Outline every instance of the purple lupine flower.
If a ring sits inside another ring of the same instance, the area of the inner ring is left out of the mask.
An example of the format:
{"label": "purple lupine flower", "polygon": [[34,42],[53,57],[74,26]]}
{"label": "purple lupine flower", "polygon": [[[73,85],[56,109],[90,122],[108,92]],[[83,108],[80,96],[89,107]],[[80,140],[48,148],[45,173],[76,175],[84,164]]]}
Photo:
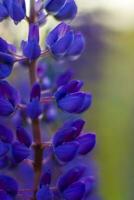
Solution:
{"label": "purple lupine flower", "polygon": [[15,165],[15,166],[17,165],[25,159],[30,155],[30,149],[22,142],[15,141],[6,143],[1,141],[0,142],[0,169],[5,169],[3,168],[11,167]]}
{"label": "purple lupine flower", "polygon": [[8,195],[10,196],[8,197],[13,197],[11,198],[15,197],[18,191],[18,185],[15,179],[12,178],[8,176],[2,175],[0,175],[0,190],[3,191]]}
{"label": "purple lupine flower", "polygon": [[13,164],[16,163],[14,164],[19,163],[21,162],[25,159],[30,155],[30,151],[28,147],[24,144],[19,142],[14,142],[12,145],[12,157],[13,161],[12,159]]}
{"label": "purple lupine flower", "polygon": [[81,154],[79,155],[84,155],[91,151],[94,147],[96,142],[96,138],[95,134],[91,133],[84,134],[80,135],[83,127],[84,125],[84,121],[80,119],[74,121],[70,121],[64,124],[62,128],[58,130],[54,136],[53,141],[53,147],[54,153],[57,159],[61,162],[65,163],[71,161],[76,155]]}
{"label": "purple lupine flower", "polygon": [[[87,193],[87,189],[85,188],[89,187],[92,188],[93,180],[91,177],[88,177],[88,182],[83,180],[85,179],[87,180],[87,178],[84,174],[86,170],[86,167],[81,165],[74,167],[69,170],[63,175],[59,178],[58,185],[59,190],[61,194],[64,199],[69,200],[70,198],[73,199],[79,200],[83,199],[83,198],[86,194]],[[88,194],[92,191],[90,190],[92,189],[88,190]],[[84,179],[83,178],[84,176]]]}
{"label": "purple lupine flower", "polygon": [[52,13],[53,14],[58,13],[61,8],[65,5],[66,0],[47,0],[44,5],[45,8],[48,13]]}
{"label": "purple lupine flower", "polygon": [[17,126],[16,133],[17,137],[19,141],[20,142],[27,146],[28,147],[30,147],[32,142],[30,135],[25,128],[24,128],[20,126],[18,128]]}
{"label": "purple lupine flower", "polygon": [[40,91],[41,93],[40,89],[40,85],[37,83],[36,82],[33,86],[31,93],[30,100],[30,102],[27,106],[27,114],[31,119],[35,119],[38,118],[38,117],[41,113],[42,112],[42,108],[40,102]]}
{"label": "purple lupine flower", "polygon": [[25,0],[4,0],[3,2],[8,12],[8,14],[15,22],[16,23],[20,22],[21,20],[25,18],[26,14],[26,11]]}
{"label": "purple lupine flower", "polygon": [[70,26],[64,23],[60,23],[58,26],[49,33],[46,39],[46,45],[48,49],[52,54],[52,55],[58,59],[69,58],[67,59],[77,58],[80,56],[83,50],[85,45],[85,41],[83,35],[80,33],[75,33]]}
{"label": "purple lupine flower", "polygon": [[18,141],[13,139],[13,134],[12,130],[3,125],[0,125],[0,168],[2,169],[12,165],[16,165],[21,162],[26,158],[29,156],[30,152],[29,148],[31,145],[31,139],[30,137],[24,128],[21,127],[17,128],[17,132],[16,133]]}
{"label": "purple lupine flower", "polygon": [[80,92],[81,87],[83,86],[83,82],[78,80],[73,80],[66,85],[59,88],[55,94],[56,100],[59,108],[63,110],[64,111],[72,113],[81,113],[88,109],[91,105],[92,101],[92,95],[90,93]]}
{"label": "purple lupine flower", "polygon": [[75,17],[77,13],[77,8],[76,4],[74,0],[47,0],[45,3],[44,7],[49,14],[53,15],[56,19],[61,21],[64,20],[69,20],[75,18]]}
{"label": "purple lupine flower", "polygon": [[1,21],[8,17],[8,12],[4,4],[2,3],[4,2],[0,2],[0,21]]}
{"label": "purple lupine flower", "polygon": [[3,116],[8,116],[14,112],[19,101],[20,100],[18,91],[13,87],[6,81],[0,81],[0,115]]}
{"label": "purple lupine flower", "polygon": [[58,20],[71,20],[75,18],[77,13],[77,8],[76,4],[74,0],[66,0],[66,2],[63,7],[59,10],[59,12],[55,14],[55,18]]}
{"label": "purple lupine flower", "polygon": [[27,42],[23,41],[22,42],[21,47],[22,45],[23,54],[28,58],[31,60],[33,60],[39,57],[41,52],[41,50],[39,44],[39,26],[35,24],[31,24],[30,27],[29,33],[28,40]]}
{"label": "purple lupine flower", "polygon": [[14,59],[13,55],[10,54],[10,46],[4,39],[0,38],[0,79],[3,79],[7,77],[11,74],[13,65],[14,63]]}

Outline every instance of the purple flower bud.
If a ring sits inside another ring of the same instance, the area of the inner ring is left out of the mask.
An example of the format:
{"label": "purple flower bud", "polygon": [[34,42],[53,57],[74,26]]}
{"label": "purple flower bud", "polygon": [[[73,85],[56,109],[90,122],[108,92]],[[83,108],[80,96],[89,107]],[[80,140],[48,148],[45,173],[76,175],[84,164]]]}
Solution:
{"label": "purple flower bud", "polygon": [[4,98],[9,101],[12,105],[14,108],[20,100],[20,97],[18,91],[11,85],[6,81],[0,81],[0,97]]}
{"label": "purple flower bud", "polygon": [[31,40],[27,42],[23,41],[22,42],[21,46],[23,51],[23,54],[28,58],[31,60],[34,60],[38,58],[39,57],[41,52],[39,44],[35,41],[33,40]]}
{"label": "purple flower bud", "polygon": [[3,117],[8,116],[14,112],[14,108],[10,102],[5,99],[1,98],[0,99],[0,116],[5,116]]}
{"label": "purple flower bud", "polygon": [[96,135],[92,133],[87,133],[89,134],[85,134],[78,137],[77,140],[79,143],[79,153],[83,155],[84,155],[91,151],[94,147],[96,143]]}
{"label": "purple flower bud", "polygon": [[39,192],[38,190],[36,197],[37,197],[37,200],[43,200],[44,196],[45,198],[45,200],[53,200],[53,194],[51,190],[48,188],[50,187],[44,186],[43,187],[42,186],[40,190],[39,188]]}
{"label": "purple flower bud", "polygon": [[0,21],[1,21],[8,17],[8,12],[6,8],[3,3],[0,3]]}
{"label": "purple flower bud", "polygon": [[78,92],[82,87],[84,83],[82,82],[84,81],[78,80],[73,80],[71,81],[65,85],[62,86],[58,88],[58,89],[55,94],[56,99],[59,100],[61,99],[66,95],[70,93]]}
{"label": "purple flower bud", "polygon": [[8,77],[10,74],[11,73],[14,62],[14,59],[13,55],[10,54],[10,48],[11,44],[10,46],[4,39],[0,38],[0,79],[2,79]]}
{"label": "purple flower bud", "polygon": [[0,124],[0,140],[6,143],[11,143],[13,140],[13,132],[8,128]]}
{"label": "purple flower bud", "polygon": [[67,112],[72,113],[81,113],[88,109],[91,105],[92,101],[92,95],[87,93],[81,92],[78,92],[70,94],[67,95],[63,98],[57,101],[58,105],[59,108]]}
{"label": "purple flower bud", "polygon": [[35,24],[30,24],[29,34],[28,37],[28,41],[33,40],[34,40],[38,42],[39,42],[39,26]]}
{"label": "purple flower bud", "polygon": [[31,119],[35,119],[38,118],[42,111],[42,108],[40,103],[38,99],[33,99],[27,106],[27,114]]}
{"label": "purple flower bud", "polygon": [[2,175],[0,175],[0,190],[3,190],[4,191],[9,195],[13,197],[16,196],[16,195],[18,191],[18,185],[15,179],[12,178],[8,176]]}
{"label": "purple flower bud", "polygon": [[75,182],[77,181],[83,176],[86,169],[84,165],[81,165],[74,167],[68,170],[65,174],[60,177],[58,183],[58,187],[60,191],[61,192],[62,192],[71,185]]}
{"label": "purple flower bud", "polygon": [[65,20],[70,20],[74,19],[77,13],[77,8],[76,4],[74,0],[66,0],[66,3],[64,5],[55,16],[55,18],[58,20],[62,20],[60,21]]}
{"label": "purple flower bud", "polygon": [[30,152],[29,148],[25,147],[27,146],[23,144],[18,142],[16,142],[12,144],[12,151],[13,161],[14,159],[15,163],[18,163],[22,161],[28,157],[30,153]]}
{"label": "purple flower bud", "polygon": [[85,184],[81,182],[76,182],[74,183],[67,188],[63,193],[63,198],[67,200],[73,199],[78,200],[82,200],[85,194]]}
{"label": "purple flower bud", "polygon": [[53,140],[53,144],[55,147],[60,145],[65,142],[67,142],[73,140],[76,136],[77,130],[76,128],[72,126],[73,127],[69,126],[68,127],[64,126],[66,127],[63,126],[62,128],[58,130],[54,136]]}
{"label": "purple flower bud", "polygon": [[56,42],[56,43],[51,46],[51,52],[57,57],[63,57],[66,53],[69,47],[74,35],[73,36],[73,31],[70,31],[68,32],[62,37],[57,41]]}
{"label": "purple flower bud", "polygon": [[6,7],[8,11],[9,16],[17,23],[21,21],[21,20],[25,18],[26,14],[25,0],[18,0],[20,1],[16,0],[4,0],[4,4]]}
{"label": "purple flower bud", "polygon": [[70,27],[69,25],[68,27],[68,25],[64,23],[60,23],[59,25],[48,34],[46,41],[46,45],[47,47],[50,51],[55,57],[60,58],[64,57],[72,42],[74,37],[74,34]]}
{"label": "purple flower bud", "polygon": [[77,132],[77,135],[78,137],[81,132],[85,124],[85,121],[82,119],[78,119],[76,120],[68,122],[70,123],[70,126],[72,126],[76,128]]}
{"label": "purple flower bud", "polygon": [[56,156],[57,159],[62,162],[68,162],[72,160],[73,160],[73,159],[76,155],[78,151],[79,145],[79,143],[77,142],[67,142],[69,143],[65,143],[55,148],[54,147],[54,152]]}
{"label": "purple flower bud", "polygon": [[54,147],[61,145],[62,143],[71,141],[75,139],[80,133],[83,127],[85,122],[83,120],[79,119],[78,120],[70,121],[66,122],[63,126],[63,127],[58,130],[55,134],[53,139],[53,143]]}
{"label": "purple flower bud", "polygon": [[34,100],[32,99],[36,99],[40,100],[41,93],[41,89],[39,84],[37,83],[35,83],[32,88],[31,93],[30,101]]}
{"label": "purple flower bud", "polygon": [[27,42],[23,41],[22,41],[21,45],[23,52],[24,55],[31,60],[37,59],[40,55],[41,51],[39,44],[39,26],[35,24],[31,24],[30,27],[29,33],[28,40]]}
{"label": "purple flower bud", "polygon": [[64,5],[66,1],[67,0],[47,0],[45,3],[44,7],[48,13],[54,14],[58,12]]}
{"label": "purple flower bud", "polygon": [[14,57],[6,53],[4,53],[0,51],[0,79],[3,79],[7,77],[11,74],[14,60]]}
{"label": "purple flower bud", "polygon": [[18,126],[20,127],[17,127],[16,131],[17,139],[18,139],[20,143],[24,144],[28,147],[30,147],[32,142],[31,138],[29,134],[26,129],[22,128],[24,127]]}
{"label": "purple flower bud", "polygon": [[46,39],[46,45],[49,51],[52,53],[55,58],[60,59],[66,58],[73,59],[77,59],[81,54],[82,53],[85,46],[85,40],[82,34],[78,32],[78,33],[73,31],[70,26],[64,23],[61,23],[49,33]]}

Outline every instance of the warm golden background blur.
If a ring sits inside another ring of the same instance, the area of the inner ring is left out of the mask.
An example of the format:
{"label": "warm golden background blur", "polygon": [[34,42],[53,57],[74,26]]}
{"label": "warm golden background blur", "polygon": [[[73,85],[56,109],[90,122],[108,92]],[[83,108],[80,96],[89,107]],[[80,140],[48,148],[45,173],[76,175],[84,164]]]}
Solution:
{"label": "warm golden background blur", "polygon": [[[94,153],[94,160],[96,161],[99,171],[100,181],[100,192],[103,200],[134,200],[134,192],[133,188],[134,182],[134,174],[133,170],[134,164],[133,152],[134,136],[134,124],[133,120],[134,114],[134,0],[75,0],[78,2],[79,10],[79,15],[75,22],[70,22],[78,27],[85,34],[87,43],[86,51],[80,59],[73,64],[77,72],[79,78],[85,79],[86,84],[86,88],[92,92],[94,96],[94,103],[92,108],[85,116],[88,120],[87,126],[91,130],[97,132],[97,147]],[[0,25],[0,36],[1,36],[7,39],[11,42],[15,42],[19,47],[19,40],[27,36],[27,29],[23,26],[27,24],[24,22],[15,27],[12,22],[6,21]],[[48,26],[50,29],[56,21],[52,21]],[[45,35],[45,27],[42,27],[42,31]]]}

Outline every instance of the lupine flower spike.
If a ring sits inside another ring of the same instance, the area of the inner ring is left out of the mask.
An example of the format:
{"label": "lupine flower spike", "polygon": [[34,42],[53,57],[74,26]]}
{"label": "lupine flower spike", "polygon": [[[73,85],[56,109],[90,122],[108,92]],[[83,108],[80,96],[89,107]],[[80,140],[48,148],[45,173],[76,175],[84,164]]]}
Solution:
{"label": "lupine flower spike", "polygon": [[[92,94],[81,90],[85,82],[73,78],[74,72],[72,69],[62,69],[62,72],[56,68],[58,61],[74,60],[79,58],[83,51],[85,46],[85,40],[83,34],[77,31],[67,23],[72,20],[76,17],[78,10],[75,0],[46,0],[45,2],[41,0],[30,0],[30,13],[27,15],[26,5],[27,1],[23,0],[0,0],[0,22],[6,19],[12,20],[16,25],[25,19],[29,26],[28,36],[26,41],[20,41],[21,48],[17,49],[14,44],[7,42],[4,38],[0,38],[0,134],[0,200],[71,200],[90,200],[90,196],[95,188],[95,177],[89,173],[88,167],[84,157],[91,153],[96,143],[96,134],[84,130],[85,121],[79,115],[89,109],[92,104]],[[48,32],[43,44],[40,44],[40,27],[47,23],[49,15],[53,16],[59,23],[58,25]],[[15,82],[4,80],[13,74],[14,65],[22,70],[27,70],[29,74],[29,81],[21,73],[21,77],[17,79],[17,83],[15,87]],[[49,56],[49,62],[45,61],[46,56]],[[54,68],[49,66],[52,60]],[[53,128],[50,135],[51,126]]]}

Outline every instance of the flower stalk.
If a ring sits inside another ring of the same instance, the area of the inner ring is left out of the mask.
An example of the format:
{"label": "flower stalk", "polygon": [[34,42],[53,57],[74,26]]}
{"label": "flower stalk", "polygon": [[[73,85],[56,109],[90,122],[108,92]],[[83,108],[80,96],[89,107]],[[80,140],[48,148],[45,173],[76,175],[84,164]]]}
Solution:
{"label": "flower stalk", "polygon": [[[35,143],[33,148],[34,150],[34,173],[35,171],[34,180],[34,185],[33,200],[36,200],[36,194],[38,190],[38,188],[40,181],[41,172],[42,168],[43,154],[43,148],[42,144],[41,137],[40,123],[38,118],[34,119],[32,119],[32,130],[34,143]],[[31,86],[36,82],[36,60],[32,61],[30,61],[29,70],[29,75]],[[35,19],[35,12],[34,5],[35,1],[33,0],[31,0],[30,3],[30,14],[29,29],[31,23],[34,23]]]}

